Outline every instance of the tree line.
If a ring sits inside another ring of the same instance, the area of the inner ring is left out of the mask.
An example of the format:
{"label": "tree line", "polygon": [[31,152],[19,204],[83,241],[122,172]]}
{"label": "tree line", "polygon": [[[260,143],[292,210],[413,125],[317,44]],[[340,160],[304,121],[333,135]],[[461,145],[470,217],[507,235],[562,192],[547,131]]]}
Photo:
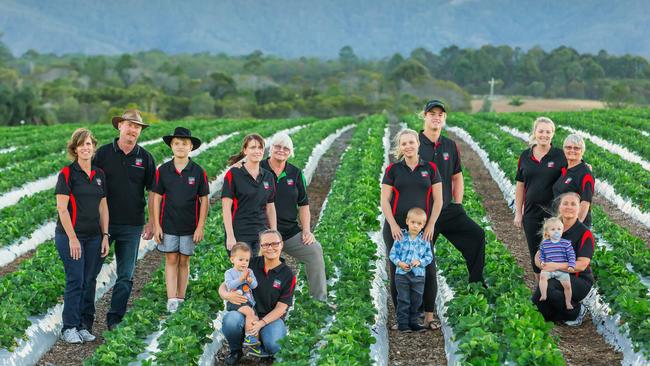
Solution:
{"label": "tree line", "polygon": [[343,47],[336,59],[327,60],[312,58],[285,59],[258,51],[242,56],[205,53],[169,55],[157,50],[112,56],[69,54],[64,55],[44,54],[31,50],[16,58],[0,40],[0,124],[6,125],[78,122],[104,123],[126,107],[135,107],[145,112],[149,121],[188,118],[279,118],[305,116],[325,117],[374,113],[387,111],[398,115],[418,110],[425,101],[433,96],[445,99],[454,111],[468,111],[472,94],[486,94],[489,89],[488,80],[493,77],[497,80],[496,92],[503,94],[617,100],[626,103],[648,103],[650,99],[650,66],[644,58],[633,56],[612,56],[601,50],[597,55],[581,54],[566,46],[547,52],[537,47],[527,51],[507,46],[485,46],[478,49],[462,49],[456,46],[446,47],[437,54],[420,47],[406,56],[398,54],[378,60],[360,59],[349,46]]}

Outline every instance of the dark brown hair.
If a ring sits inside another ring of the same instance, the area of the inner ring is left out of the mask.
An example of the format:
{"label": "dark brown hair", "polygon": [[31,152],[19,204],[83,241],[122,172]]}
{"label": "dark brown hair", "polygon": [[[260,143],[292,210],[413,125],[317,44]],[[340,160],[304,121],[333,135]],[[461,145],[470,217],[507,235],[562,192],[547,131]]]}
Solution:
{"label": "dark brown hair", "polygon": [[227,165],[230,166],[234,164],[239,161],[245,157],[244,151],[248,146],[249,143],[254,140],[257,141],[264,148],[265,144],[263,137],[258,134],[254,133],[245,136],[240,151],[236,154],[229,157],[227,161]]}

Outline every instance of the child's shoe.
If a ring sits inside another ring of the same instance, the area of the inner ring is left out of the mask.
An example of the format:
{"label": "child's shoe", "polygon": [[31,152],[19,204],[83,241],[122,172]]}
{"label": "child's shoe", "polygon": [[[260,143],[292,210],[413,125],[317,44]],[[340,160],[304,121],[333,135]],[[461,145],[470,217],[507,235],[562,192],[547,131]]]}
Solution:
{"label": "child's shoe", "polygon": [[253,335],[246,335],[244,339],[243,346],[245,346],[250,347],[260,345],[261,343],[258,338]]}
{"label": "child's shoe", "polygon": [[176,298],[171,298],[173,299],[168,299],[167,304],[167,310],[169,313],[173,313],[177,311],[179,303]]}

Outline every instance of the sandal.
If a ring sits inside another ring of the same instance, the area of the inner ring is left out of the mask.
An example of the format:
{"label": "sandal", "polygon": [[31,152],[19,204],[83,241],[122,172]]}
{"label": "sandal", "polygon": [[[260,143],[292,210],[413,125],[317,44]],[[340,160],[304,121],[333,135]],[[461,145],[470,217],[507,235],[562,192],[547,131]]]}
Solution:
{"label": "sandal", "polygon": [[428,322],[427,327],[428,328],[433,331],[437,330],[441,328],[441,325],[439,321],[437,320],[432,320]]}

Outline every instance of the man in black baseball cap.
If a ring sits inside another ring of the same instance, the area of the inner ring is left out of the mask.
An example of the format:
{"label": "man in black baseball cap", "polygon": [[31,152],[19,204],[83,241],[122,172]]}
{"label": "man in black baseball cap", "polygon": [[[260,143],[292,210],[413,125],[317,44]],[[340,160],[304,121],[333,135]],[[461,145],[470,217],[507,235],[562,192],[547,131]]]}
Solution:
{"label": "man in black baseball cap", "polygon": [[424,111],[425,114],[435,107],[438,107],[442,109],[442,111],[446,113],[446,109],[445,104],[441,101],[436,99],[428,101],[425,106]]}

